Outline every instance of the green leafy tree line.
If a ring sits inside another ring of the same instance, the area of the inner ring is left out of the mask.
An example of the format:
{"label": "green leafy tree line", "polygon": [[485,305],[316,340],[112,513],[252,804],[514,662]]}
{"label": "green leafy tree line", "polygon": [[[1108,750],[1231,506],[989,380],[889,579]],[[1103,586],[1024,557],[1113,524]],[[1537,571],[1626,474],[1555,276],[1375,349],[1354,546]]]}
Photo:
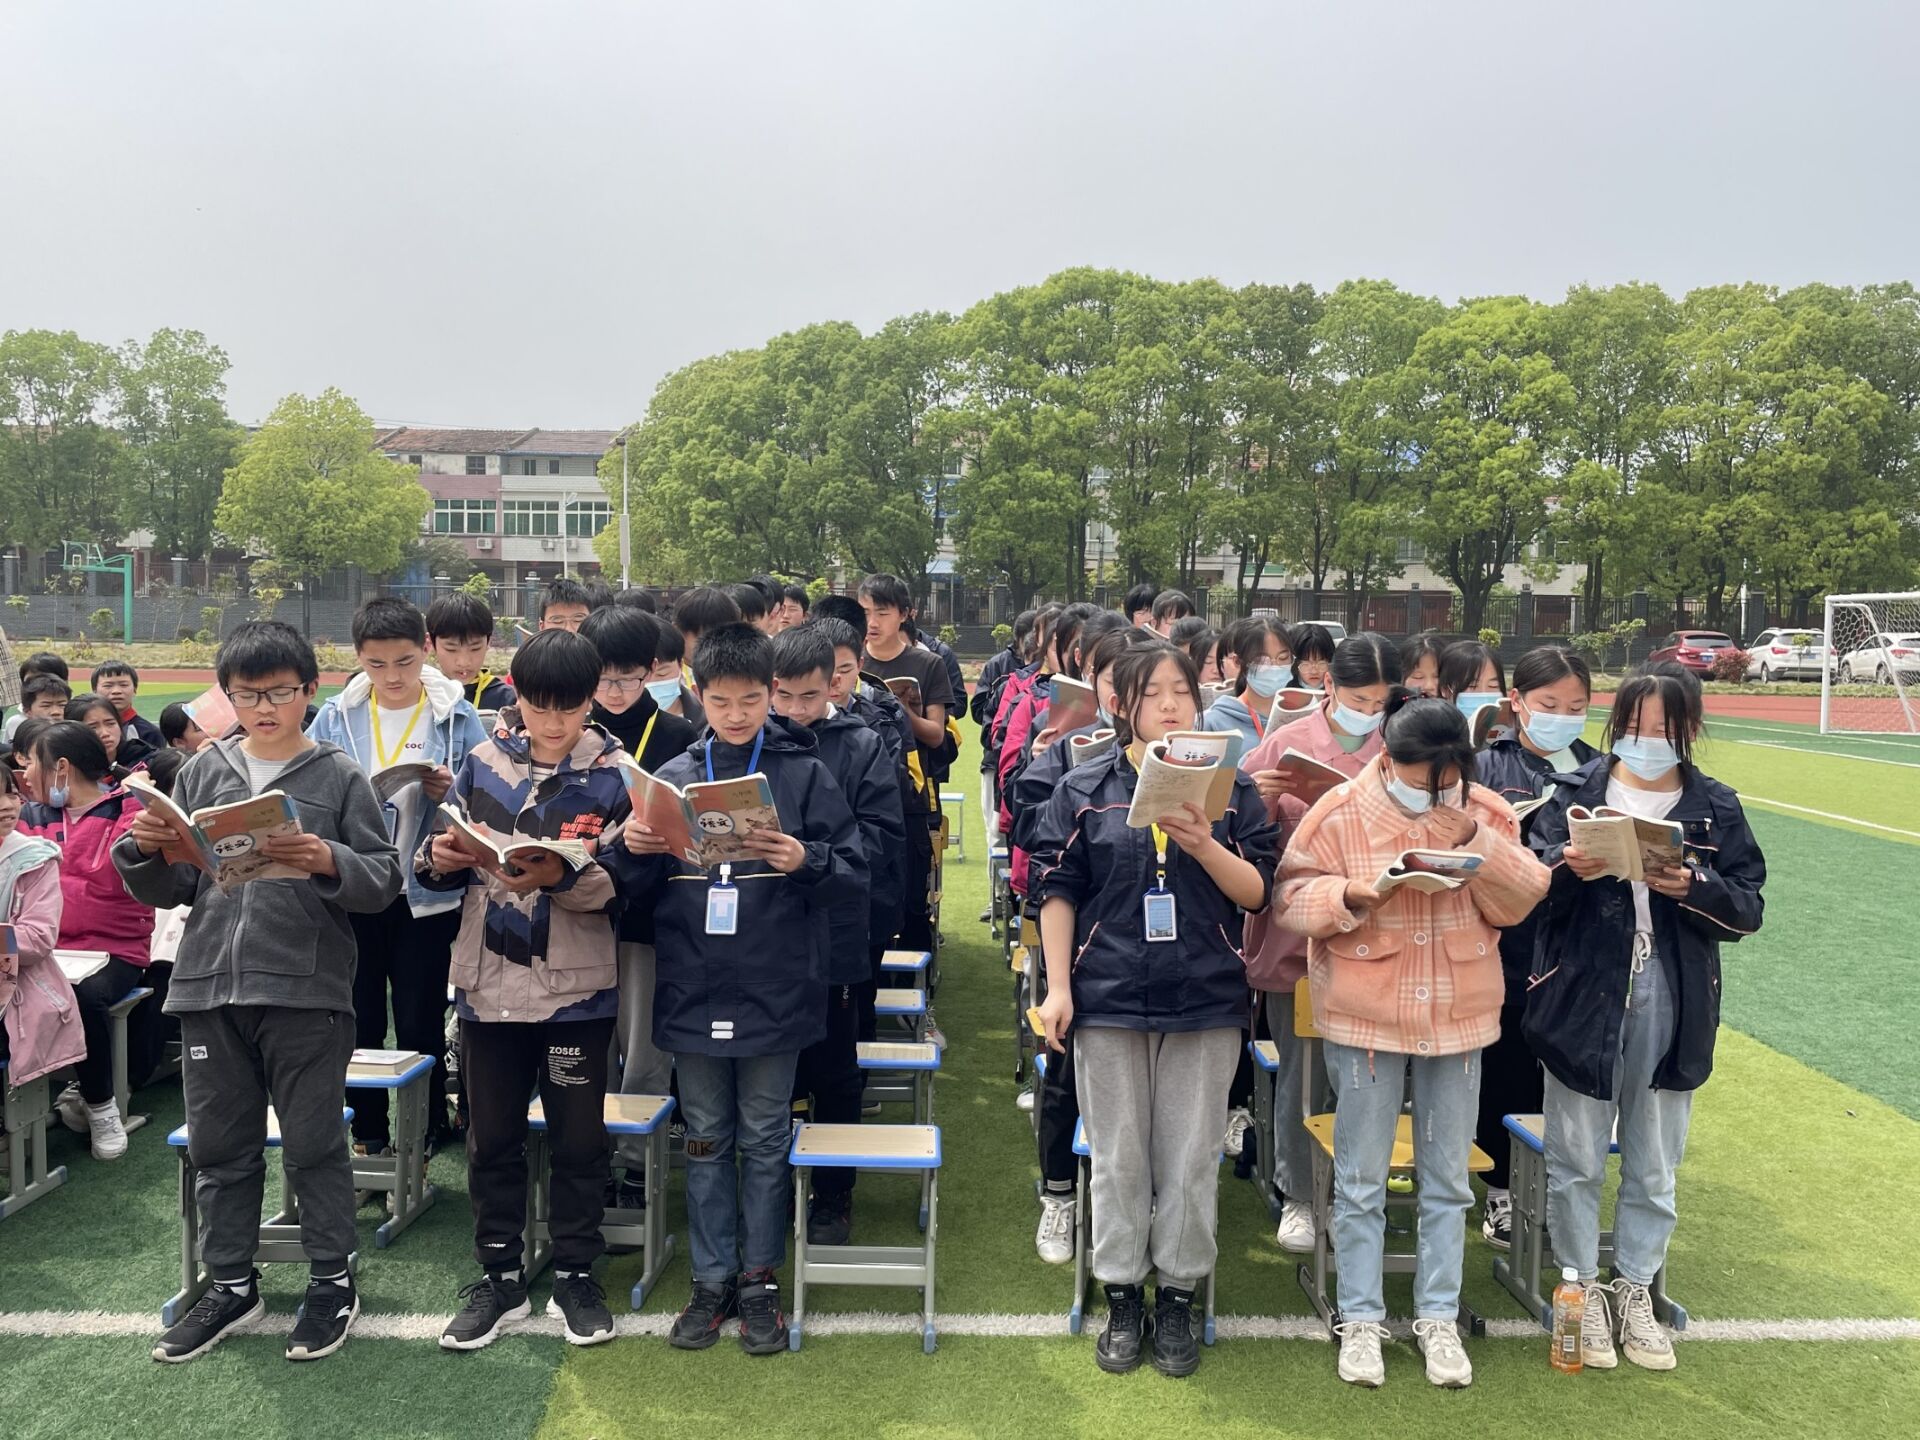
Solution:
{"label": "green leafy tree line", "polygon": [[[1243,599],[1278,572],[1348,594],[1350,615],[1402,572],[1405,541],[1460,593],[1463,625],[1472,632],[1515,565],[1537,580],[1579,562],[1588,605],[1638,588],[1701,598],[1715,620],[1744,583],[1796,615],[1826,590],[1911,587],[1920,575],[1920,300],[1907,282],[1861,288],[1718,285],[1674,299],[1650,284],[1574,288],[1557,305],[1504,295],[1446,304],[1374,279],[1314,287],[1166,280],[1083,267],[981,301],[964,313],[904,316],[865,336],[847,323],[819,324],[688,366],[663,381],[628,443],[635,564],[646,581],[680,583],[765,570],[814,577],[836,566],[923,578],[944,535],[969,580],[1008,585],[1017,603],[1037,594],[1084,595],[1092,574],[1186,585],[1221,550],[1233,556],[1225,580]],[[617,507],[623,458],[617,450],[601,468]],[[617,559],[613,528],[599,539],[603,560]]]}

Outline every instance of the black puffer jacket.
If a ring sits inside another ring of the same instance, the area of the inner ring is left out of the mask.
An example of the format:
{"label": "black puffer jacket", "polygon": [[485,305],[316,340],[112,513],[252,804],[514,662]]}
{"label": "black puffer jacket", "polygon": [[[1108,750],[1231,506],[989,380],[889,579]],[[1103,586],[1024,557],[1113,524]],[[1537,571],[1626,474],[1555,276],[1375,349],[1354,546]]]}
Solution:
{"label": "black puffer jacket", "polygon": [[[1252,997],[1239,944],[1245,913],[1223,894],[1202,866],[1168,842],[1167,887],[1175,896],[1178,935],[1174,942],[1147,944],[1143,937],[1143,898],[1157,878],[1153,832],[1125,824],[1137,776],[1125,752],[1118,750],[1066,772],[1046,804],[1029,886],[1040,903],[1057,896],[1072,901],[1076,910],[1072,983],[1075,1024],[1165,1033],[1247,1025]],[[1260,870],[1264,892],[1271,893],[1279,835],[1249,778],[1237,774],[1226,815],[1212,827],[1216,839]]]}
{"label": "black puffer jacket", "polygon": [[[1530,845],[1552,870],[1551,887],[1539,911],[1534,962],[1523,1029],[1532,1051],[1565,1086],[1594,1098],[1611,1098],[1630,974],[1635,918],[1632,887],[1613,877],[1584,882],[1562,863],[1570,805],[1594,809],[1604,804],[1612,757],[1602,757],[1582,768],[1576,785],[1561,786],[1555,798],[1532,817]],[[1648,890],[1655,949],[1672,985],[1678,1017],[1672,1046],[1654,1073],[1657,1089],[1697,1089],[1710,1074],[1721,1005],[1720,944],[1753,934],[1761,925],[1766,864],[1734,791],[1689,766],[1682,792],[1668,818],[1683,826],[1686,863],[1694,875],[1688,895],[1680,902]]]}

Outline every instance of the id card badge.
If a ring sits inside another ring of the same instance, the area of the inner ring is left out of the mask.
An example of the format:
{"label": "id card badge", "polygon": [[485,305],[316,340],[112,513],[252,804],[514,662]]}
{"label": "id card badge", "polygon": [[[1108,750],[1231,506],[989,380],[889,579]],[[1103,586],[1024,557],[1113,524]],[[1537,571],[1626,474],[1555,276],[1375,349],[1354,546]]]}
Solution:
{"label": "id card badge", "polygon": [[1177,918],[1175,897],[1170,891],[1156,888],[1146,892],[1143,898],[1144,938],[1147,943],[1167,943],[1177,940]]}
{"label": "id card badge", "polygon": [[721,881],[710,886],[707,899],[705,933],[709,935],[731,936],[737,933],[739,897],[738,887],[729,881]]}

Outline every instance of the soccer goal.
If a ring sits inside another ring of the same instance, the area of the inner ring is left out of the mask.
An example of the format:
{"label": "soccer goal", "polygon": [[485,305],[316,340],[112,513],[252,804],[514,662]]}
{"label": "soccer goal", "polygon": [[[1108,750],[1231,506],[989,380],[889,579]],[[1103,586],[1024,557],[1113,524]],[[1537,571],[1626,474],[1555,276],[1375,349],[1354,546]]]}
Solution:
{"label": "soccer goal", "polygon": [[1824,733],[1887,733],[1920,734],[1920,592],[1834,595],[1826,600],[1820,729]]}

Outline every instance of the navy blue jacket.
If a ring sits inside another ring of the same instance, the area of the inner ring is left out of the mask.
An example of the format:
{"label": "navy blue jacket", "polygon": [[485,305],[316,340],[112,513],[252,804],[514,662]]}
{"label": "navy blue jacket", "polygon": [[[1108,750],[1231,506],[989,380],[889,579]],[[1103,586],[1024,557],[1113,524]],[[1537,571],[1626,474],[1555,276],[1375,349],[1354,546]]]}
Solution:
{"label": "navy blue jacket", "polygon": [[[1592,809],[1605,804],[1611,757],[1601,757],[1581,769],[1577,785],[1562,785],[1553,801],[1532,816],[1530,844],[1552,871],[1551,887],[1538,915],[1536,953],[1522,1030],[1534,1054],[1568,1088],[1595,1098],[1611,1098],[1629,981],[1635,917],[1631,885],[1614,877],[1582,882],[1560,860],[1569,833],[1568,810],[1574,803]],[[1686,862],[1694,877],[1687,897],[1679,902],[1648,890],[1655,949],[1671,983],[1678,1015],[1673,1043],[1655,1071],[1654,1087],[1675,1091],[1697,1089],[1709,1076],[1721,1006],[1720,944],[1757,932],[1762,922],[1765,861],[1733,790],[1688,766],[1682,792],[1668,819],[1682,825]]]}
{"label": "navy blue jacket", "polygon": [[[663,1051],[743,1057],[796,1053],[824,1036],[826,1019],[825,987],[832,907],[846,897],[864,897],[869,876],[854,816],[808,730],[769,716],[759,768],[767,777],[785,830],[803,843],[807,857],[798,871],[786,876],[757,861],[733,866],[732,878],[739,890],[737,931],[729,937],[705,934],[708,889],[718,877],[675,856],[635,856],[610,838],[604,850],[631,903],[653,905],[657,961],[653,1040]],[[751,747],[733,747],[711,735],[661,768],[659,778],[680,787],[706,778],[705,759],[710,739],[715,779],[737,778],[747,773]]]}
{"label": "navy blue jacket", "polygon": [[[1137,775],[1124,751],[1117,750],[1066,772],[1047,803],[1029,891],[1042,903],[1057,896],[1071,901],[1076,908],[1072,983],[1075,1025],[1169,1033],[1248,1025],[1252,998],[1240,944],[1244,912],[1223,894],[1202,866],[1168,842],[1167,887],[1175,895],[1178,937],[1174,942],[1147,944],[1143,937],[1143,897],[1157,880],[1153,832],[1125,825]],[[1237,774],[1227,814],[1212,827],[1215,838],[1258,869],[1269,894],[1278,858],[1279,832],[1249,778]]]}
{"label": "navy blue jacket", "polygon": [[932,856],[932,829],[937,828],[938,816],[930,812],[924,793],[915,781],[907,759],[919,753],[905,708],[886,686],[860,682],[851,693],[846,710],[879,735],[887,749],[900,791],[908,844],[923,858]]}
{"label": "navy blue jacket", "polygon": [[[1579,784],[1579,775],[1557,773],[1545,757],[1535,754],[1509,733],[1504,733],[1476,757],[1476,782],[1498,794],[1512,806],[1547,793],[1554,785]],[[1500,952],[1506,984],[1506,1004],[1517,1005],[1523,1003],[1528,976],[1532,973],[1537,925],[1543,905],[1519,924],[1501,930]],[[1602,753],[1577,737],[1571,747],[1580,766],[1585,766]],[[1526,842],[1538,810],[1521,821],[1521,841]]]}
{"label": "navy blue jacket", "polygon": [[1009,839],[1013,845],[1032,854],[1041,838],[1046,804],[1062,777],[1072,769],[1070,743],[1073,738],[1089,736],[1101,727],[1097,723],[1062,736],[1037,758],[1029,758],[1014,768],[1004,788],[1006,802],[1013,821]]}
{"label": "navy blue jacket", "polygon": [[1011,672],[1020,662],[1019,652],[1010,644],[989,658],[984,664],[969,703],[970,712],[975,723],[983,728],[992,720],[993,715],[989,707],[990,702],[996,700],[995,688],[1000,679]]}
{"label": "navy blue jacket", "polygon": [[903,859],[906,825],[901,792],[887,748],[880,735],[851,713],[841,709],[810,727],[821,757],[853,809],[868,870],[869,886],[864,905],[856,894],[847,896],[834,907],[827,969],[820,977],[829,985],[852,985],[872,978],[871,946],[884,943],[900,929],[904,879]]}

